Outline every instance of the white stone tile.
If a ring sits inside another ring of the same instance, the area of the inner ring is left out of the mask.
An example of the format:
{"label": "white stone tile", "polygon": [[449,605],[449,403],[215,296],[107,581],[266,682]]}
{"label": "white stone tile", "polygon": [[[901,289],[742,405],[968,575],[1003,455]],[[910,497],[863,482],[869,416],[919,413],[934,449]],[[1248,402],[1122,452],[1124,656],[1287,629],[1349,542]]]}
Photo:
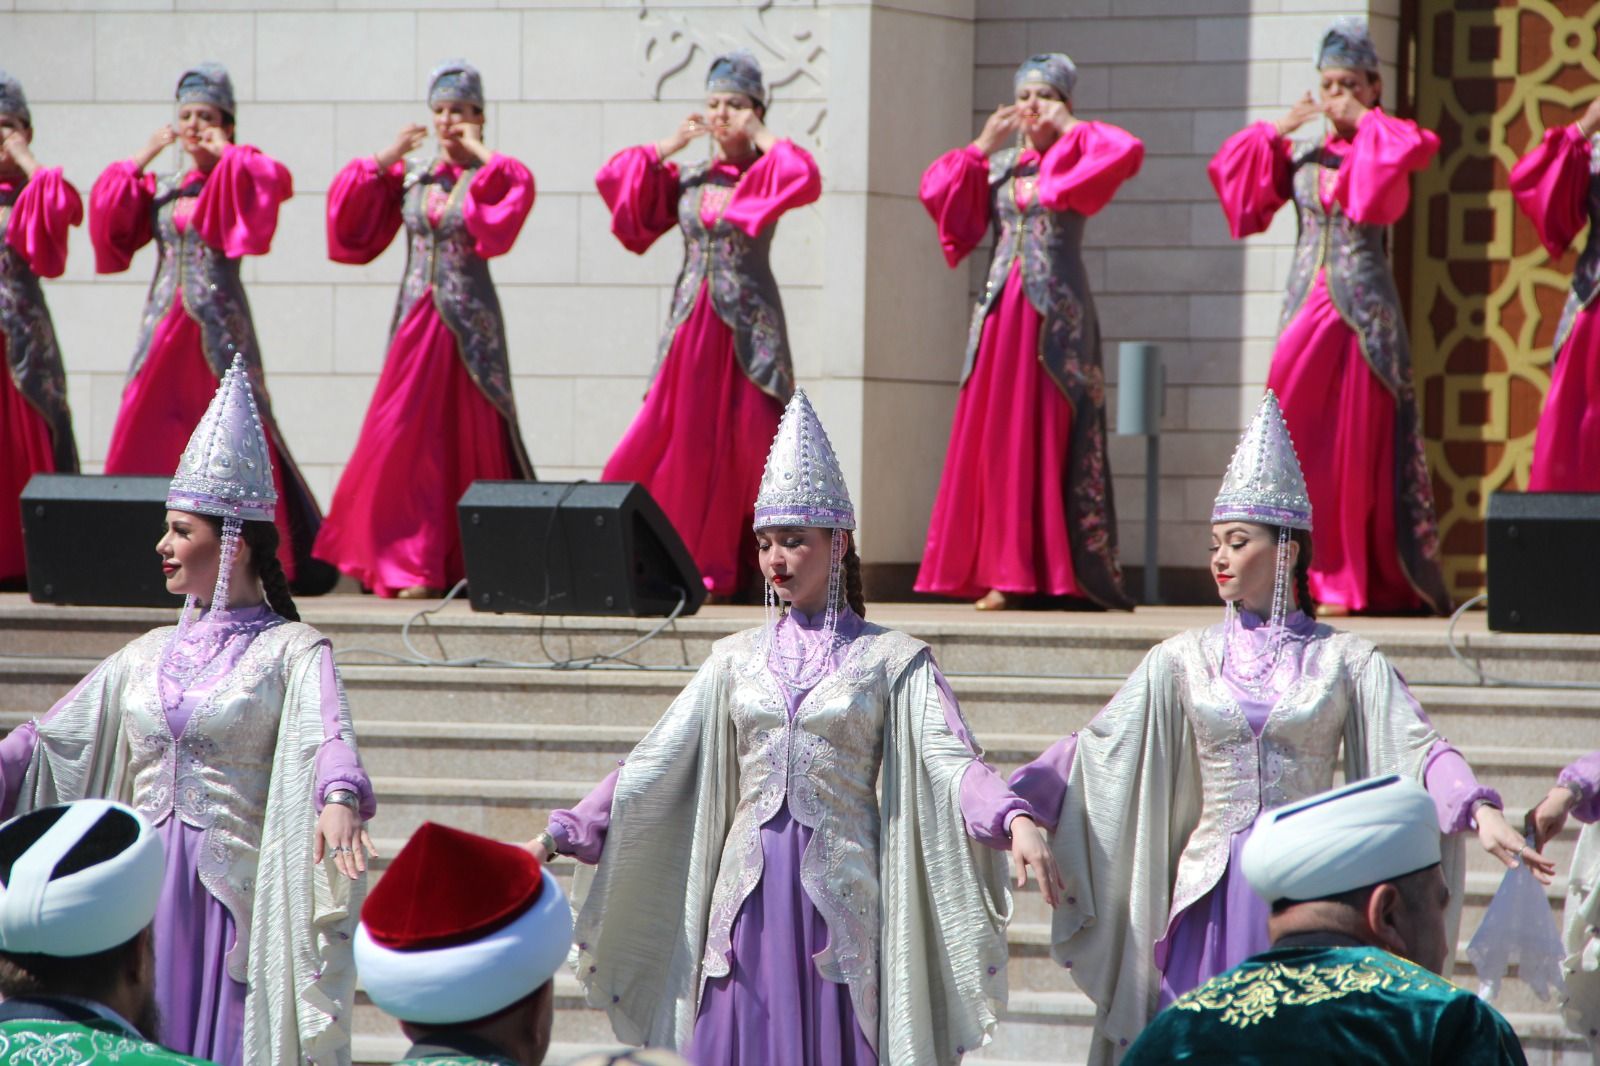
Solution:
{"label": "white stone tile", "polygon": [[661,235],[643,256],[630,252],[610,233],[610,212],[597,194],[581,198],[578,235],[579,280],[585,284],[671,285],[681,266],[683,257],[683,239],[677,229]]}
{"label": "white stone tile", "polygon": [[352,452],[372,394],[372,383],[363,377],[316,374],[276,373],[268,363],[268,387],[272,395],[273,409],[289,447],[297,462],[343,466]]}
{"label": "white stone tile", "polygon": [[1029,55],[1029,24],[1021,19],[988,18],[977,21],[975,25],[975,60],[979,63],[997,65],[1018,64]]}
{"label": "white stone tile", "polygon": [[573,453],[575,466],[593,472],[584,476],[597,477],[639,408],[647,384],[642,374],[638,379],[579,377],[573,379]]}
{"label": "white stone tile", "polygon": [[296,195],[325,192],[338,164],[334,155],[334,106],[330,104],[269,104],[252,106],[247,130],[240,130],[240,137],[247,140],[286,166],[292,173]]}
{"label": "white stone tile", "polygon": [[1213,387],[1203,386],[1188,386],[1188,428],[1195,430],[1220,430],[1237,432],[1248,422],[1258,397],[1251,397],[1237,386],[1222,385]]}
{"label": "white stone tile", "polygon": [[[439,5],[430,2],[417,5],[423,9],[416,15],[416,62],[414,76],[418,97],[424,99],[430,73],[442,61],[462,57],[478,68],[482,76],[485,99],[489,103],[522,98],[522,14],[509,11],[457,10],[425,10]],[[372,6],[394,7],[399,5],[383,1]],[[487,6],[481,2],[474,6]]]}
{"label": "white stone tile", "polygon": [[278,371],[306,374],[329,373],[333,371],[334,304],[332,287],[324,285],[265,284],[254,286],[249,295],[264,364]]}
{"label": "white stone tile", "polygon": [[3,8],[23,12],[155,12],[170,11],[174,9],[174,0],[14,0]]}
{"label": "white stone tile", "polygon": [[[53,101],[86,101],[94,98],[94,17],[84,14],[52,13],[0,14],[0,42],[4,42],[5,66],[10,74],[21,81],[33,111],[39,103]],[[60,7],[49,6],[45,10],[59,13]]]}
{"label": "white stone tile", "polygon": [[823,217],[818,206],[814,204],[785,213],[778,222],[771,249],[771,265],[780,289],[793,285],[816,285],[822,282],[822,250],[825,240]]}
{"label": "white stone tile", "polygon": [[[980,21],[992,18],[1027,18],[1068,20],[1110,15],[1113,8],[1112,0],[977,0],[975,14]],[[1123,0],[1117,0],[1118,7]]]}
{"label": "white stone tile", "polygon": [[1147,156],[1137,174],[1126,182],[1118,191],[1117,199],[1125,205],[1131,202],[1157,202],[1165,204],[1211,199],[1215,196],[1206,173],[1206,160],[1196,156]]}
{"label": "white stone tile", "polygon": [[490,261],[490,270],[497,284],[572,284],[578,277],[578,250],[579,196],[567,194],[541,194],[536,197],[535,205],[511,251]]}
{"label": "white stone tile", "polygon": [[375,381],[383,366],[398,289],[398,277],[394,285],[344,283],[331,286],[333,294],[333,368],[336,373],[364,375]]}
{"label": "white stone tile", "polygon": [[1189,205],[1180,203],[1144,202],[1120,202],[1113,200],[1108,206],[1088,221],[1085,242],[1097,247],[1118,248],[1142,248],[1169,247],[1185,243],[1188,236]]}
{"label": "white stone tile", "polygon": [[869,381],[863,391],[864,408],[871,412],[862,425],[862,491],[859,497],[863,527],[872,530],[871,555],[872,562],[912,562],[920,560],[925,548],[927,525],[942,472],[956,390],[945,386],[898,382]]}
{"label": "white stone tile", "polygon": [[543,475],[545,467],[554,465],[571,466],[574,460],[573,433],[575,414],[575,386],[572,378],[524,375],[514,378],[514,390],[523,438],[537,472]]}
{"label": "white stone tile", "polygon": [[1119,18],[1033,21],[1029,23],[1029,53],[1066,51],[1080,62],[1087,60],[1093,65],[1114,64],[1153,64],[1186,63],[1196,59],[1196,18],[1160,17],[1139,19]]}
{"label": "white stone tile", "polygon": [[580,100],[595,101],[648,98],[654,89],[644,73],[640,22],[636,11],[584,7],[543,11],[522,17],[523,98],[533,100]]}
{"label": "white stone tile", "polygon": [[259,62],[257,92],[260,99],[289,101],[408,100],[422,98],[416,75],[416,16],[410,12],[357,12],[265,13],[256,16],[255,44]]}
{"label": "white stone tile", "polygon": [[131,362],[147,286],[139,281],[101,282],[46,283],[45,293],[65,365],[73,371],[96,372],[125,375]]}
{"label": "white stone tile", "polygon": [[550,193],[578,193],[594,195],[594,174],[607,158],[607,146],[603,140],[604,110],[603,105],[592,103],[509,102],[495,105],[496,128],[493,138],[498,149],[519,159],[533,171],[540,197]]}
{"label": "white stone tile", "polygon": [[611,375],[635,381],[641,391],[654,364],[661,323],[653,321],[654,291],[646,287],[598,286],[529,286],[501,292],[509,340],[517,352],[516,371],[546,375]]}
{"label": "white stone tile", "polygon": [[1189,316],[1187,299],[1135,292],[1126,294],[1096,293],[1094,297],[1103,337],[1106,341],[1106,357],[1108,364],[1115,361],[1115,342],[1123,339],[1158,341],[1188,337]]}
{"label": "white stone tile", "polygon": [[[80,450],[80,457],[85,461],[103,464],[120,405],[126,374],[97,373],[90,376],[89,394],[92,417],[87,427],[80,418],[75,419],[74,431]],[[82,396],[84,390],[80,389],[77,395]]]}
{"label": "white stone tile", "polygon": [[254,15],[214,12],[191,12],[180,15],[102,14],[94,17],[94,65],[96,98],[111,101],[172,101],[179,76],[186,68],[203,60],[221,62],[228,70],[237,100],[241,137],[250,120],[250,103],[256,100]]}
{"label": "white stone tile", "polygon": [[[373,155],[394,141],[400,130],[411,124],[429,125],[429,112],[422,98],[423,88],[419,86],[401,102],[358,102],[339,100],[334,103],[333,162],[335,173],[356,158]],[[429,141],[418,153],[431,156],[437,149],[430,127]],[[487,136],[491,147],[499,147],[499,131],[491,128]]]}
{"label": "white stone tile", "polygon": [[1192,295],[1190,299],[1191,336],[1198,338],[1221,339],[1248,337],[1267,337],[1275,335],[1281,298],[1278,294],[1243,294]]}

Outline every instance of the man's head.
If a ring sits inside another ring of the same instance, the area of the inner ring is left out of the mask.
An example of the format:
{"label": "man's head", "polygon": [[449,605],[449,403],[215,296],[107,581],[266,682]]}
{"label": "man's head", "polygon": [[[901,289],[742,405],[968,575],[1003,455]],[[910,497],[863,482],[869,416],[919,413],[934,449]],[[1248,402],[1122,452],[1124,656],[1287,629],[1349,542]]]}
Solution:
{"label": "man's head", "polygon": [[1273,906],[1268,928],[1273,941],[1298,933],[1339,933],[1394,953],[1441,974],[1450,955],[1445,918],[1449,895],[1440,866],[1440,832],[1434,805],[1424,788],[1396,776],[1362,781],[1268,813],[1257,824],[1241,856],[1243,872],[1254,890]]}
{"label": "man's head", "polygon": [[365,902],[355,944],[356,963],[371,1001],[401,1021],[408,1036],[418,1041],[439,1030],[470,1031],[526,1066],[538,1066],[549,1046],[553,1017],[554,975],[565,960],[572,940],[572,914],[561,887],[526,849],[426,822],[399,852]]}
{"label": "man's head", "polygon": [[119,804],[95,800],[42,808],[0,825],[0,997],[71,995],[104,1004],[132,1023],[148,1038],[155,1039],[158,1027],[154,999],[154,958],[150,928],[159,898],[165,867],[162,842],[135,811]]}

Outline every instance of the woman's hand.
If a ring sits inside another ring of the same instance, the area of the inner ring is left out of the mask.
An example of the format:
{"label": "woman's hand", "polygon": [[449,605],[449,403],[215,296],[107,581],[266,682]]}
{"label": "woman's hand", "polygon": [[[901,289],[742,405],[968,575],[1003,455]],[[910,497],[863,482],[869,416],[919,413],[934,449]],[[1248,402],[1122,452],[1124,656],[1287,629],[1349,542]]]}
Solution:
{"label": "woman's hand", "polygon": [[38,168],[38,164],[31,152],[28,137],[20,130],[10,130],[0,137],[0,162],[8,162],[30,179]]}
{"label": "woman's hand", "polygon": [[1577,123],[1580,132],[1586,137],[1592,137],[1596,132],[1600,132],[1600,97],[1591,102]]}
{"label": "woman's hand", "polygon": [[753,108],[736,110],[730,118],[729,129],[731,133],[743,136],[746,141],[762,152],[769,152],[778,139],[765,125],[757,109]]}
{"label": "woman's hand", "polygon": [[1025,887],[1030,867],[1039,883],[1040,889],[1047,904],[1053,908],[1057,906],[1066,886],[1043,834],[1031,818],[1025,815],[1019,815],[1012,819],[1010,826],[1012,863],[1017,888]]}
{"label": "woman's hand", "polygon": [[401,129],[392,143],[373,155],[380,170],[387,170],[407,155],[418,150],[425,143],[427,135],[427,127],[412,122]]}
{"label": "woman's hand", "polygon": [[1555,864],[1526,842],[1524,837],[1510,826],[1500,809],[1482,804],[1475,813],[1478,835],[1483,848],[1510,869],[1523,862],[1541,883],[1550,884],[1554,879]]}
{"label": "woman's hand", "polygon": [[1350,137],[1362,118],[1370,109],[1351,93],[1346,93],[1328,100],[1321,109],[1340,133]]}
{"label": "woman's hand", "polygon": [[710,125],[703,114],[696,112],[687,116],[670,136],[658,142],[656,146],[659,159],[663,161],[680,151],[695,139],[710,134]]}
{"label": "woman's hand", "polygon": [[1069,102],[1047,98],[1037,100],[1038,112],[1037,124],[1042,127],[1053,129],[1058,136],[1067,132],[1080,121],[1073,115]]}
{"label": "woman's hand", "polygon": [[1579,797],[1570,789],[1560,784],[1551,788],[1544,799],[1534,809],[1529,811],[1526,820],[1526,831],[1534,836],[1534,847],[1540,850],[1564,828],[1571,810],[1576,806]]}
{"label": "woman's hand", "polygon": [[1312,95],[1308,90],[1286,114],[1274,123],[1280,137],[1287,137],[1306,123],[1323,112],[1323,108],[1314,100]]}
{"label": "woman's hand", "polygon": [[225,151],[231,146],[224,129],[219,126],[211,126],[200,131],[197,136],[195,148],[192,153],[197,163],[203,168],[220,160]]}
{"label": "woman's hand", "polygon": [[1017,105],[1013,103],[1000,106],[986,120],[982,130],[972,143],[980,151],[987,156],[999,150],[1016,132],[1020,123],[1020,113]]}
{"label": "woman's hand", "polygon": [[356,812],[341,803],[326,803],[318,818],[313,858],[314,862],[320,864],[326,854],[330,853],[337,868],[349,878],[354,879],[367,869],[367,858],[377,854],[369,835]]}
{"label": "woman's hand", "polygon": [[454,139],[460,146],[481,164],[487,164],[490,160],[492,153],[484,143],[481,137],[481,125],[474,122],[461,122],[451,128]]}
{"label": "woman's hand", "polygon": [[133,156],[132,160],[137,170],[142,171],[166,148],[173,144],[177,139],[177,131],[169,124],[165,124],[157,128],[144,146]]}
{"label": "woman's hand", "polygon": [[534,856],[542,866],[549,863],[554,856],[544,841],[544,833],[521,845]]}

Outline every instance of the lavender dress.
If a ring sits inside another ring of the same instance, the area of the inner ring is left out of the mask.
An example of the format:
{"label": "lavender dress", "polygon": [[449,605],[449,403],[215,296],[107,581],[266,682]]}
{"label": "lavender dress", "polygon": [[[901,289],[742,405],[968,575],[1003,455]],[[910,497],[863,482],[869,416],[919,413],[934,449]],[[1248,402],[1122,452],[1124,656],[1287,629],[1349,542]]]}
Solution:
{"label": "lavender dress", "polygon": [[[237,924],[232,913],[201,880],[207,829],[186,819],[182,811],[170,805],[156,826],[166,852],[166,876],[153,930],[157,953],[156,996],[162,1019],[162,1044],[180,1052],[228,1066],[241,1065],[247,986],[229,975],[228,955],[239,943]],[[231,678],[237,665],[260,634],[284,622],[264,605],[209,613],[190,626],[180,650],[200,648],[217,626],[228,626],[229,634],[199,681],[186,687],[158,666],[157,684],[171,737],[184,739],[197,711],[207,707],[209,696]],[[350,789],[360,797],[362,819],[370,819],[376,808],[370,781],[360,764],[341,719],[340,685],[328,646],[324,641],[319,648],[324,739],[316,757],[316,793],[308,798],[320,813],[325,795],[336,789]],[[8,815],[16,808],[22,783],[38,741],[38,732],[136,643],[100,665],[38,721],[23,724],[0,741],[0,813]],[[132,805],[142,810],[147,804],[135,793]]]}
{"label": "lavender dress", "polygon": [[[823,979],[811,961],[829,944],[828,926],[801,884],[801,861],[814,832],[792,818],[786,801],[761,830],[763,862],[760,882],[745,900],[733,927],[729,974],[706,980],[691,1043],[682,1052],[695,1066],[808,1066],[825,1063],[841,1066],[875,1066],[879,1059],[857,1022],[847,985]],[[976,759],[961,780],[960,807],[970,837],[997,850],[1009,849],[1008,828],[1012,816],[1031,812],[990,767]],[[551,827],[558,851],[594,865],[602,855],[617,775],[614,771],[572,809],[552,812]],[[792,610],[778,624],[779,652],[797,659],[820,646],[823,621]],[[944,677],[934,671],[947,726],[971,752],[978,751]],[[839,643],[828,664],[837,671],[864,623],[847,608],[838,617]],[[791,720],[811,689],[780,683]]]}

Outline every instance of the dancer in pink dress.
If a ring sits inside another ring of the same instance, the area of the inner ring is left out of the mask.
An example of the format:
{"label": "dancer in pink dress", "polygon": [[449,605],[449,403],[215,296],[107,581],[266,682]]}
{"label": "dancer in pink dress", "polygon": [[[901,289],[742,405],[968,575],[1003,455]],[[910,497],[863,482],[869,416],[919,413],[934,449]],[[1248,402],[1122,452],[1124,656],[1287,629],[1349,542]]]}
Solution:
{"label": "dancer in pink dress", "polygon": [[[1300,233],[1268,379],[1297,442],[1310,496],[1319,513],[1310,588],[1323,613],[1449,611],[1451,606],[1440,566],[1438,530],[1411,372],[1409,342],[1386,248],[1388,228],[1403,217],[1409,204],[1409,174],[1426,166],[1439,148],[1435,134],[1381,111],[1378,56],[1362,20],[1341,18],[1326,32],[1319,51],[1320,103],[1307,94],[1282,120],[1255,123],[1227,140],[1209,165],[1209,173],[1235,239],[1264,231],[1281,205],[1295,201]],[[1289,134],[1320,115],[1328,121],[1327,133],[1311,141],[1291,142]]]}
{"label": "dancer in pink dress", "polygon": [[1553,343],[1551,384],[1537,430],[1527,491],[1600,492],[1600,318],[1594,308],[1594,296],[1600,289],[1600,227],[1592,223],[1600,217],[1600,103],[1599,99],[1573,124],[1547,130],[1540,144],[1516,164],[1510,175],[1510,188],[1518,206],[1532,220],[1551,258],[1560,257],[1587,223],[1590,234],[1573,274],[1571,290]]}
{"label": "dancer in pink dress", "polygon": [[522,441],[512,391],[503,319],[486,260],[510,251],[535,201],[534,178],[524,165],[483,145],[484,97],[480,72],[462,59],[441,64],[431,75],[427,99],[440,152],[436,158],[406,157],[424,144],[425,127],[411,124],[376,155],[353,160],[336,176],[328,196],[327,235],[330,258],[342,263],[370,263],[406,228],[408,259],[394,315],[386,360],[356,447],[333,498],[314,552],[381,596],[435,596],[465,576],[456,515],[456,504],[472,480],[530,478],[535,474]]}
{"label": "dancer in pink dress", "polygon": [[[1014,75],[1015,102],[996,109],[974,142],[937,159],[922,176],[920,198],[935,222],[947,262],[953,269],[994,227],[995,239],[986,288],[975,309],[947,456],[915,588],[920,592],[974,599],[979,609],[1002,609],[1027,596],[1075,597],[1106,608],[1131,608],[1118,563],[1115,512],[1107,457],[1100,331],[1081,253],[1085,220],[1103,208],[1143,162],[1143,142],[1118,127],[1077,118],[1070,103],[1077,72],[1069,57],[1058,53],[1032,56]],[[1001,149],[1013,132],[1021,135],[1020,147]]]}
{"label": "dancer in pink dress", "polygon": [[[184,72],[177,85],[177,125],[162,125],[132,159],[110,165],[91,191],[89,228],[99,274],[125,271],[138,250],[154,240],[159,248],[156,270],[141,319],[139,337],[105,461],[107,474],[165,474],[175,467],[191,432],[236,354],[244,358],[267,429],[281,506],[277,515],[282,565],[297,593],[314,594],[330,588],[337,573],[309,556],[321,519],[320,509],[292,460],[271,411],[250,311],[240,277],[241,256],[266,254],[275,232],[280,204],[293,194],[290,172],[254,147],[234,144],[236,106],[229,73],[217,63],[202,63]],[[158,177],[144,172],[164,148],[180,141],[194,168]]]}
{"label": "dancer in pink dress", "polygon": [[[789,140],[776,137],[764,123],[767,99],[760,66],[750,53],[737,52],[715,58],[708,74],[706,112],[690,114],[668,139],[618,152],[596,175],[596,184],[612,215],[612,232],[629,250],[641,254],[675,225],[683,230],[686,254],[659,349],[659,362],[643,405],[604,468],[603,480],[641,482],[659,503],[695,559],[707,588],[717,597],[732,596],[753,564],[746,533],[763,451],[795,386],[782,304],[768,258],[778,217],[818,199],[822,183],[813,157]],[[712,138],[712,159],[682,167],[667,160],[702,135]]]}
{"label": "dancer in pink dress", "polygon": [[42,168],[30,150],[33,133],[31,115],[21,83],[0,70],[0,254],[0,359],[10,370],[0,374],[0,585],[17,583],[24,577],[26,566],[18,497],[35,472],[77,472],[78,459],[66,395],[65,375],[53,325],[38,279],[59,277],[65,268],[69,227],[82,223],[83,207],[77,190],[64,179],[60,168]]}

